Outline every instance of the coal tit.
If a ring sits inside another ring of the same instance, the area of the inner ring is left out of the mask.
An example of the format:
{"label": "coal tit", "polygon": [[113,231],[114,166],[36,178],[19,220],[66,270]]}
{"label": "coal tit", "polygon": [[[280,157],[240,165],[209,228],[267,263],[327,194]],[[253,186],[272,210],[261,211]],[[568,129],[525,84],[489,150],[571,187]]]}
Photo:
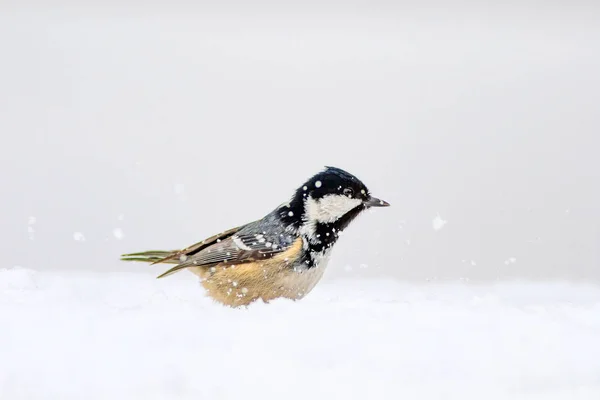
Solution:
{"label": "coal tit", "polygon": [[366,186],[352,174],[335,167],[326,167],[299,187],[288,202],[281,205],[261,219],[220,233],[184,249],[171,251],[149,251],[122,255],[121,260],[173,264],[177,264],[157,278],[161,278],[184,269],[188,269],[198,275],[209,296],[222,304],[234,307],[247,305],[259,299],[265,302],[278,298],[300,299],[307,295],[320,280],[327,265],[332,247],[344,229],[363,211],[371,207],[383,207],[389,204],[372,196]]}

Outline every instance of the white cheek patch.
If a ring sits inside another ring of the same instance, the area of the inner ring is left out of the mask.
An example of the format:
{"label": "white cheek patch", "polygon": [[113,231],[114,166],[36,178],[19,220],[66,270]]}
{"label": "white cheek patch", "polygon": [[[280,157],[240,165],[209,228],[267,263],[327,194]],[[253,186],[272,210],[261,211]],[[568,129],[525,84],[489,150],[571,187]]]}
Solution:
{"label": "white cheek patch", "polygon": [[336,221],[348,212],[360,205],[363,202],[359,199],[350,198],[343,195],[328,195],[319,200],[316,200],[310,197],[306,200],[305,205],[306,217],[309,222],[330,223]]}

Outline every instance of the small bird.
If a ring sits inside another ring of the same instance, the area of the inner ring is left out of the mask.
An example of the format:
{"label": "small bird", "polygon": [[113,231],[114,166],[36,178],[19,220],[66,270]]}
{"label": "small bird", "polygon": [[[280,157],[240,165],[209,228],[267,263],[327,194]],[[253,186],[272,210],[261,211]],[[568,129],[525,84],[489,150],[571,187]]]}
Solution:
{"label": "small bird", "polygon": [[332,247],[347,226],[363,211],[369,208],[389,206],[387,202],[373,197],[365,185],[353,175],[339,168],[327,166],[309,179],[296,190],[289,201],[279,206],[261,219],[226,231],[181,250],[165,251],[149,251],[122,255],[120,260],[173,264],[177,264],[157,278],[164,277],[186,268],[198,275],[209,297],[225,305],[233,307],[246,306],[260,299],[266,303],[276,298],[302,299],[314,288],[321,278],[327,265]]}

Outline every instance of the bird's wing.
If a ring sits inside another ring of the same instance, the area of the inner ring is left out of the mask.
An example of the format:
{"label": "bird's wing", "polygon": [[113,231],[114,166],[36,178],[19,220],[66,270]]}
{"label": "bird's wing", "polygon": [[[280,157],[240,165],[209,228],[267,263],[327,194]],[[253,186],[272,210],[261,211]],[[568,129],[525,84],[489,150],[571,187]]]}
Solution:
{"label": "bird's wing", "polygon": [[226,237],[221,236],[213,240],[211,244],[198,247],[184,253],[179,253],[179,263],[175,266],[159,276],[158,278],[164,277],[183,269],[191,267],[209,267],[224,263],[233,265],[267,259],[290,248],[297,237],[286,230],[282,224],[272,219],[267,218],[247,225],[240,229],[231,233]]}
{"label": "bird's wing", "polygon": [[149,262],[152,264],[164,263],[171,264],[179,264],[181,258],[188,257],[195,254],[212,245],[218,242],[226,239],[247,225],[243,225],[228,230],[212,236],[192,245],[180,250],[162,251],[154,250],[135,253],[124,254],[120,257],[122,261],[136,261]]}

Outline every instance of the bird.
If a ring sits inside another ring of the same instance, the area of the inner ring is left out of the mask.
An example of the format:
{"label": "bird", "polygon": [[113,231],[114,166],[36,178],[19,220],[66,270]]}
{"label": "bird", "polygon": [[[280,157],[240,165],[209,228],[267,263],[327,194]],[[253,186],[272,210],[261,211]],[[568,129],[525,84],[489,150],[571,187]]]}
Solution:
{"label": "bird", "polygon": [[373,207],[388,207],[389,203],[372,196],[365,184],[354,175],[338,167],[326,166],[296,189],[289,200],[279,205],[261,219],[226,230],[180,250],[162,251],[146,251],[121,255],[121,260],[143,262],[154,264],[176,264],[156,278],[162,278],[185,269],[197,275],[208,296],[216,302],[233,308],[248,306],[258,300],[268,303],[280,297],[298,301],[310,293],[321,279],[329,261],[332,248],[349,224],[364,211]]}

